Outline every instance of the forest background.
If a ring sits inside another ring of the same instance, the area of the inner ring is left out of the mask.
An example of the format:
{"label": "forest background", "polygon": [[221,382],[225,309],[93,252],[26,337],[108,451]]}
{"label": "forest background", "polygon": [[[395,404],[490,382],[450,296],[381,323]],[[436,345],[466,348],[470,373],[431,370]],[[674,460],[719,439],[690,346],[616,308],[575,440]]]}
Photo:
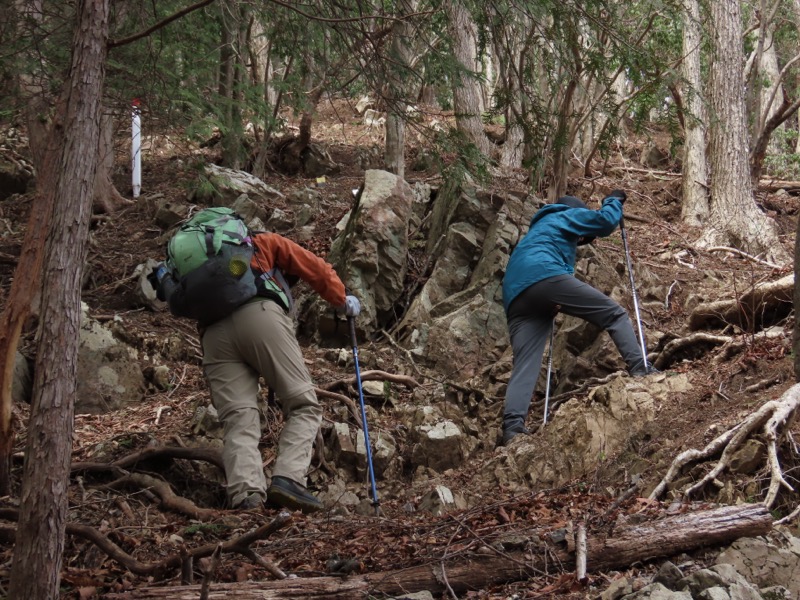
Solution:
{"label": "forest background", "polygon": [[[275,174],[309,177],[311,157],[321,158],[313,142],[318,108],[327,102],[372,97],[382,131],[381,167],[406,179],[409,159],[424,157],[445,182],[470,178],[487,184],[510,173],[535,196],[551,200],[567,192],[576,177],[588,182],[606,176],[610,161],[623,145],[658,131],[669,143],[664,160],[677,165],[683,177],[679,198],[681,222],[696,229],[696,249],[728,247],[781,269],[792,269],[792,259],[775,223],[759,201],[759,184],[766,179],[796,181],[800,167],[797,117],[800,2],[722,0],[671,2],[432,2],[408,0],[387,3],[202,1],[198,3],[16,0],[2,2],[4,20],[0,28],[0,122],[25,131],[24,159],[36,174],[29,219],[12,278],[4,281],[0,352],[3,376],[0,400],[0,493],[9,494],[15,433],[10,394],[14,352],[35,318],[37,346],[32,410],[28,424],[17,539],[9,597],[57,598],[65,534],[76,371],[77,336],[90,226],[97,214],[113,215],[130,201],[115,162],[114,143],[126,132],[134,99],[149,130],[178,133],[195,144],[217,143],[220,164],[265,178]],[[297,120],[296,129],[286,129],[287,113]]]}

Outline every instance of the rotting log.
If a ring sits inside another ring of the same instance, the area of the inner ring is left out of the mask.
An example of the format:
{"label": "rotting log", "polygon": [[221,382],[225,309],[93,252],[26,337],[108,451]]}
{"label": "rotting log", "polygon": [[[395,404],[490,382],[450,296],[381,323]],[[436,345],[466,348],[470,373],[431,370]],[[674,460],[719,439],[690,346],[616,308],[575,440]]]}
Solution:
{"label": "rotting log", "polygon": [[[209,600],[226,600],[234,591],[238,600],[268,600],[282,598],[365,598],[368,593],[399,594],[427,590],[435,594],[446,591],[445,581],[455,593],[536,577],[545,573],[553,574],[556,564],[561,572],[575,570],[575,555],[562,547],[548,547],[537,551],[463,555],[455,555],[444,563],[438,562],[391,571],[351,576],[347,578],[316,577],[269,581],[213,584],[209,592]],[[635,563],[691,551],[701,547],[724,545],[740,538],[767,534],[773,524],[771,516],[762,503],[718,508],[681,514],[616,530],[612,539],[588,539],[587,568],[589,572],[625,568]],[[168,598],[174,600],[196,600],[200,587],[196,585],[176,587],[148,587],[125,593],[103,596],[109,600],[155,600]],[[532,538],[542,532],[530,531]]]}
{"label": "rotting log", "polygon": [[794,274],[789,274],[777,280],[764,282],[753,286],[736,299],[715,301],[699,304],[691,313],[688,324],[690,330],[694,331],[704,328],[722,326],[729,324],[735,324],[748,331],[756,331],[761,328],[764,315],[774,313],[779,314],[788,313],[792,308],[794,285]]}

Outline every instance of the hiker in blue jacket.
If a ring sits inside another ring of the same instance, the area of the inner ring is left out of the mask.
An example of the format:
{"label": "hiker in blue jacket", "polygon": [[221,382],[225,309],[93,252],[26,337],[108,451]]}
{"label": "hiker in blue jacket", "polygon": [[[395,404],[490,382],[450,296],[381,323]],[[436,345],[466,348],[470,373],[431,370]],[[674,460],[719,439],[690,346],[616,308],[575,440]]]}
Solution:
{"label": "hiker in blue jacket", "polygon": [[519,433],[528,433],[525,423],[540,370],[544,349],[556,315],[559,311],[585,320],[608,331],[627,365],[629,372],[636,377],[648,372],[628,314],[618,303],[590,285],[573,277],[577,246],[589,243],[596,238],[610,235],[621,221],[626,194],[621,190],[615,190],[603,200],[600,210],[592,210],[578,198],[565,196],[537,211],[531,221],[529,230],[512,252],[503,282],[503,297],[513,352],[513,370],[506,392],[503,421],[503,445],[507,444]]}

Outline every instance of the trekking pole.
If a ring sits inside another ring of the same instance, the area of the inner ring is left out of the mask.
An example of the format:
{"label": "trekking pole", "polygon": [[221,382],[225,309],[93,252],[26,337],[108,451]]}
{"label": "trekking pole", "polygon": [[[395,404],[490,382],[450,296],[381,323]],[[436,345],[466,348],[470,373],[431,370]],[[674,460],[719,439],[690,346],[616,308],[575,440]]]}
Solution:
{"label": "trekking pole", "polygon": [[550,392],[550,382],[552,369],[553,349],[554,340],[555,320],[553,320],[550,336],[548,354],[547,374],[546,383],[544,410],[543,425],[546,425],[548,420],[548,412]]}
{"label": "trekking pole", "polygon": [[639,338],[645,371],[647,371],[648,367],[647,353],[646,348],[636,289],[634,279],[626,231],[624,224],[624,217],[620,219],[620,228],[629,276],[635,315],[637,324]]}
{"label": "trekking pole", "polygon": [[375,509],[376,516],[380,516],[380,504],[375,479],[370,440],[368,430],[367,419],[359,365],[356,333],[354,317],[347,317],[348,323],[350,330],[352,343],[356,377],[364,435],[369,477],[371,486],[372,505]]}

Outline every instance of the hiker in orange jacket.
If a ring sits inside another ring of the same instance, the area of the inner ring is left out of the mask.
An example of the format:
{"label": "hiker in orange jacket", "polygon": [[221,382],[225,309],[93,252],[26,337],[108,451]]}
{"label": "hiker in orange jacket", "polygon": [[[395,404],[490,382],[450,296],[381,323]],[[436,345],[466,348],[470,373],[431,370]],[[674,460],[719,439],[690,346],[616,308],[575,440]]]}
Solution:
{"label": "hiker in orange jacket", "polygon": [[[211,389],[212,401],[223,424],[223,456],[229,503],[233,508],[252,509],[261,506],[263,502],[305,512],[319,511],[324,505],[305,487],[306,475],[322,414],[295,332],[290,312],[292,305],[291,294],[284,276],[300,278],[345,316],[355,318],[361,311],[357,297],[346,294],[344,285],[330,264],[293,242],[275,233],[259,233],[252,236],[254,251],[251,267],[262,284],[257,296],[246,302],[227,317],[202,327],[203,367]],[[258,447],[261,436],[260,415],[258,404],[259,376],[263,377],[280,402],[285,421],[279,440],[277,455],[268,488]],[[167,300],[177,284],[168,272],[159,277],[159,296]]]}

